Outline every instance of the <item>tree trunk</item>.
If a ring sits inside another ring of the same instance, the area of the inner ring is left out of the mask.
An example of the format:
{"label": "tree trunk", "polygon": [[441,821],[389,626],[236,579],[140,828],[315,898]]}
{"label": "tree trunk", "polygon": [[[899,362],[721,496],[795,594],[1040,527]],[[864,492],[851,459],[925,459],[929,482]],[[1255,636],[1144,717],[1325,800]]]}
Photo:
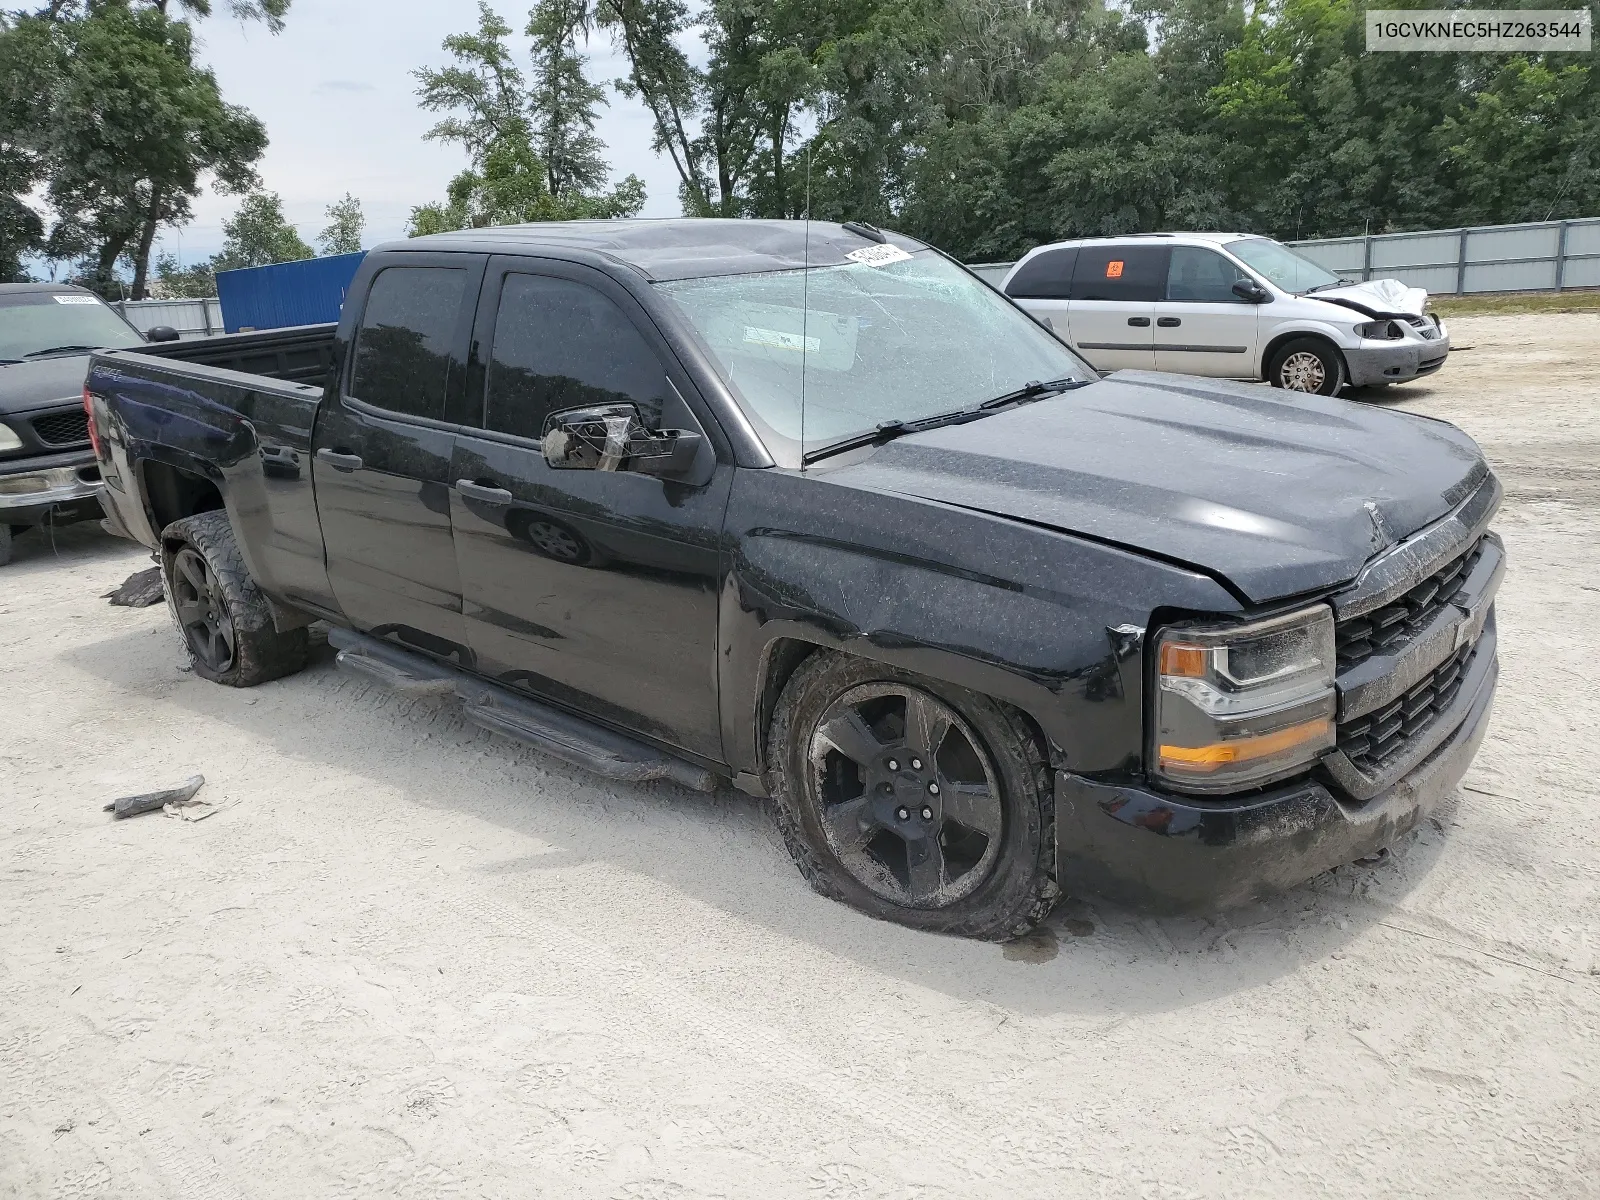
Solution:
{"label": "tree trunk", "polygon": [[142,232],[136,257],[133,287],[133,300],[147,299],[147,284],[149,269],[149,260],[161,212],[162,190],[160,186],[153,184],[150,204]]}

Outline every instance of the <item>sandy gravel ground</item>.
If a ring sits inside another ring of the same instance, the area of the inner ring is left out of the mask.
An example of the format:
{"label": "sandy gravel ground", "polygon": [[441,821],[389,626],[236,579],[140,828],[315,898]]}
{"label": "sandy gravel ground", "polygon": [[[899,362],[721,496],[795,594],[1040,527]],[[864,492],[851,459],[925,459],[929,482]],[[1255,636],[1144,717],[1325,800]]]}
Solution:
{"label": "sandy gravel ground", "polygon": [[[1600,902],[1597,898],[1600,617],[1600,314],[1456,320],[1457,351],[1438,380],[1382,398],[1459,422],[1480,438],[1509,485],[1501,528],[1513,559],[1501,598],[1502,686],[1493,730],[1457,802],[1377,866],[1345,868],[1277,902],[1208,920],[1156,920],[1094,902],[1067,901],[1033,943],[1004,947],[923,936],[865,919],[813,896],[790,865],[760,805],[738,796],[610,786],[467,726],[437,702],[399,699],[320,666],[252,693],[216,688],[186,674],[164,609],[114,610],[98,597],[143,564],[138,551],[87,528],[24,543],[0,585],[0,1195],[11,1197],[882,1197],[1563,1197],[1600,1194]],[[200,771],[221,813],[195,825],[155,815],[112,825],[100,803]]]}

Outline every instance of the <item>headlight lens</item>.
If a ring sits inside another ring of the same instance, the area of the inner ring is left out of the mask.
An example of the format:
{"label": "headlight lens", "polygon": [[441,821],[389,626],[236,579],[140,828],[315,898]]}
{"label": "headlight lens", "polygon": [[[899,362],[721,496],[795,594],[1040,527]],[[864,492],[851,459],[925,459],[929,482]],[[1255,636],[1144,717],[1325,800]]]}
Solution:
{"label": "headlight lens", "polygon": [[1401,339],[1404,335],[1399,323],[1389,320],[1379,320],[1362,323],[1355,327],[1356,332],[1361,338],[1384,340]]}
{"label": "headlight lens", "polygon": [[7,425],[0,423],[0,453],[9,452],[22,448],[23,443],[15,431]]}
{"label": "headlight lens", "polygon": [[1154,644],[1156,667],[1150,760],[1160,778],[1185,790],[1211,792],[1233,791],[1268,783],[1302,771],[1335,742],[1335,650],[1333,613],[1325,604],[1284,616],[1245,624],[1196,624],[1168,626],[1158,631]]}

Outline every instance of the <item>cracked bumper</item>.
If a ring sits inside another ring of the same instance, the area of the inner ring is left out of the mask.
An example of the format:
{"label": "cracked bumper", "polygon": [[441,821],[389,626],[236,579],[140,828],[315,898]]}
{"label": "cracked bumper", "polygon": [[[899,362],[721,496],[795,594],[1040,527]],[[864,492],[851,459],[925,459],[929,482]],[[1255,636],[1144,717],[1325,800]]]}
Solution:
{"label": "cracked bumper", "polygon": [[103,485],[92,454],[82,453],[0,464],[0,522],[16,526],[30,526],[48,523],[62,524],[103,517],[100,501]]}
{"label": "cracked bumper", "polygon": [[1102,784],[1058,771],[1056,786],[1058,881],[1064,893],[1096,893],[1145,907],[1176,911],[1224,908],[1287,890],[1326,871],[1377,852],[1416,827],[1463,779],[1488,728],[1498,668],[1491,662],[1461,723],[1430,755],[1386,791],[1359,805],[1342,800],[1315,778],[1236,800],[1200,801],[1138,786]]}
{"label": "cracked bumper", "polygon": [[1391,342],[1364,340],[1357,348],[1342,348],[1351,386],[1361,386],[1407,381],[1433,373],[1442,366],[1450,350],[1449,334],[1441,329],[1439,338],[1432,340],[1406,338]]}

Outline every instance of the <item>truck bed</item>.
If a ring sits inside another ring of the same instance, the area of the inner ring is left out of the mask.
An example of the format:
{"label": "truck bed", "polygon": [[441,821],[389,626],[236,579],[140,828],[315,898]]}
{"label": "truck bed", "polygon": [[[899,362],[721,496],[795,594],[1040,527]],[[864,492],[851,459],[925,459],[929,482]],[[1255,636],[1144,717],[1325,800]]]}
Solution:
{"label": "truck bed", "polygon": [[225,369],[298,383],[321,384],[332,366],[336,324],[330,323],[145,346],[137,352],[147,356]]}

